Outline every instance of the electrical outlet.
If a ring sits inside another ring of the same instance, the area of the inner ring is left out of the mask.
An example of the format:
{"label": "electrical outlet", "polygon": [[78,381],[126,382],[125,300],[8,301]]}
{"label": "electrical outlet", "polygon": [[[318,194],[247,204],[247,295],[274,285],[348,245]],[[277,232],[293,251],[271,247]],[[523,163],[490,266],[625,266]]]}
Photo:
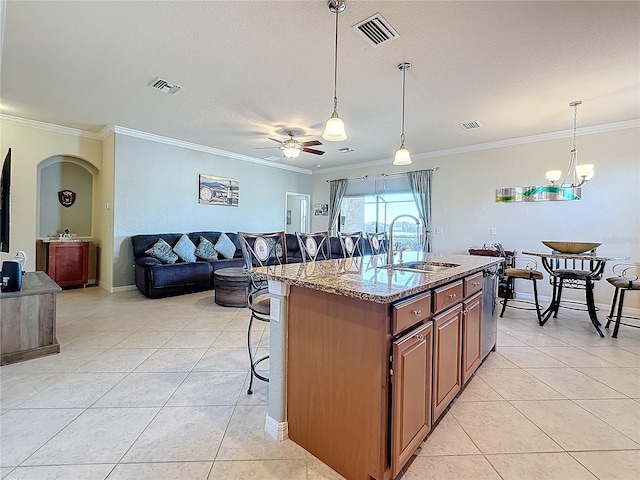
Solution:
{"label": "electrical outlet", "polygon": [[490,235],[497,235],[497,228],[495,227],[491,227],[490,230]]}
{"label": "electrical outlet", "polygon": [[435,232],[437,234],[443,234],[443,228],[441,227],[436,227]]}

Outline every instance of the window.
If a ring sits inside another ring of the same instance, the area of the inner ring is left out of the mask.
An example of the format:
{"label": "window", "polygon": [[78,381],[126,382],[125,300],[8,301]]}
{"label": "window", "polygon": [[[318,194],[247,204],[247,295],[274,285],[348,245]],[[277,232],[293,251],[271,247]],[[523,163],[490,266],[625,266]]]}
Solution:
{"label": "window", "polygon": [[[391,180],[376,180],[355,182],[348,185],[341,207],[341,214],[339,220],[339,230],[346,232],[362,231],[366,233],[388,232],[390,223],[399,215],[406,214],[419,218],[417,209],[406,177],[402,177]],[[395,223],[393,232],[394,242],[398,244],[398,248],[405,248],[409,250],[419,250],[422,230],[422,225],[418,226],[411,218],[402,218]]]}

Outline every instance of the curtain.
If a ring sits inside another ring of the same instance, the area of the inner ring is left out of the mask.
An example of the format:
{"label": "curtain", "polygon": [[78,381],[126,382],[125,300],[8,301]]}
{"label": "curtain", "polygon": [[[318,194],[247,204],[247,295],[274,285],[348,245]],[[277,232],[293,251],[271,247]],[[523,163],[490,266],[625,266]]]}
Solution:
{"label": "curtain", "polygon": [[341,203],[344,197],[348,181],[347,179],[337,179],[329,182],[330,186],[330,196],[328,213],[329,215],[329,231],[331,235],[336,235],[337,231],[337,223],[340,212]]}
{"label": "curtain", "polygon": [[410,186],[420,218],[424,226],[423,231],[423,250],[427,252],[432,252],[431,237],[431,187],[433,170],[420,170],[416,171],[407,172]]}

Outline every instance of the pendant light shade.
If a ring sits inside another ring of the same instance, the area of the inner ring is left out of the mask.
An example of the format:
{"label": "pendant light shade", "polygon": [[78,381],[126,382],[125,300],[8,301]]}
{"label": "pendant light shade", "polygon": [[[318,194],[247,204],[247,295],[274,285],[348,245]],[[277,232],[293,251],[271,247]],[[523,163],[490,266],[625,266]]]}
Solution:
{"label": "pendant light shade", "polygon": [[328,0],[328,9],[335,14],[335,38],[334,61],[334,84],[333,111],[331,116],[327,121],[325,125],[325,129],[321,137],[328,141],[342,141],[347,138],[344,123],[340,118],[337,111],[337,66],[338,44],[338,15],[346,9],[346,0]]}
{"label": "pendant light shade", "polygon": [[406,149],[404,145],[400,145],[402,146],[396,151],[394,156],[393,165],[408,165],[412,163],[411,157],[410,156],[410,152]]}
{"label": "pendant light shade", "polygon": [[334,110],[332,116],[328,119],[326,123],[324,132],[322,136],[324,140],[331,141],[341,141],[346,139],[347,137],[345,130],[344,123],[338,115],[337,111]]}
{"label": "pendant light shade", "polygon": [[402,82],[402,113],[401,144],[399,148],[395,153],[393,163],[393,165],[408,165],[412,163],[410,153],[406,148],[404,144],[405,140],[405,88],[406,72],[411,69],[411,63],[402,63],[397,66],[398,71],[402,73],[403,77]]}

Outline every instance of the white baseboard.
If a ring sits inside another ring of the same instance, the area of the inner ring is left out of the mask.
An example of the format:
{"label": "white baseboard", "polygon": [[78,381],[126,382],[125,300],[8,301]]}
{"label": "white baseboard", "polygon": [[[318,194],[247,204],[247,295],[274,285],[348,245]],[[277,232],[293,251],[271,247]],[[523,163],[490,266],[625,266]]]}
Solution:
{"label": "white baseboard", "polygon": [[265,422],[265,432],[270,436],[276,440],[281,442],[288,439],[288,422],[278,422],[267,414]]}
{"label": "white baseboard", "polygon": [[107,288],[107,287],[103,285],[99,285],[103,288],[111,293],[116,293],[130,291],[136,290],[136,286],[135,285],[131,285],[116,287]]}

